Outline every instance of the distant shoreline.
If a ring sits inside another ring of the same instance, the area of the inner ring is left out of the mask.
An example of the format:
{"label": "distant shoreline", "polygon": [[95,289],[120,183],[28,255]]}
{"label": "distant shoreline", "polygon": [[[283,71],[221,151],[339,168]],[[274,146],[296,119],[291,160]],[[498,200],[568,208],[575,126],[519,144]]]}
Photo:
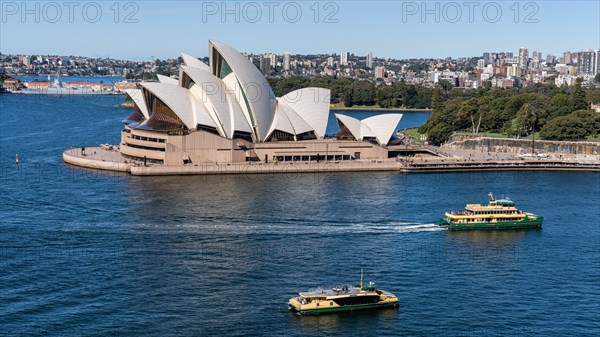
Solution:
{"label": "distant shoreline", "polygon": [[350,107],[331,107],[330,110],[333,111],[364,111],[366,112],[375,111],[406,112],[432,112],[432,110],[431,109],[403,108],[366,108],[362,107],[358,108]]}

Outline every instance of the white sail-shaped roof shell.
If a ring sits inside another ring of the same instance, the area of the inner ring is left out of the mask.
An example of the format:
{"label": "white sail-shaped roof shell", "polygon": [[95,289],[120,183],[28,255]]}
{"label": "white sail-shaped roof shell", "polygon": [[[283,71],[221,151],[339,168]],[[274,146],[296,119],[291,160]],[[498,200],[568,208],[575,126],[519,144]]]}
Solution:
{"label": "white sail-shaped roof shell", "polygon": [[225,92],[227,97],[227,101],[229,105],[230,112],[231,112],[233,128],[234,132],[239,131],[252,134],[253,131],[244,114],[240,101],[238,101],[234,93],[229,91],[225,88]]}
{"label": "white sail-shaped roof shell", "polygon": [[[181,120],[191,130],[196,129],[198,125],[214,127],[222,137],[232,138],[249,134],[255,142],[263,142],[276,130],[286,132],[296,137],[310,132],[319,138],[324,138],[329,116],[330,90],[322,88],[307,88],[294,91],[280,98],[276,98],[268,82],[258,69],[243,55],[234,49],[217,41],[210,40],[209,45],[210,66],[189,54],[181,53],[185,64],[181,68],[179,80],[164,76],[158,75],[159,83],[142,83],[143,91],[131,91],[131,95],[143,98],[135,100],[147,120],[151,118],[151,111],[148,92],[153,94],[164,102]],[[366,128],[358,133],[357,139],[362,139],[363,134],[374,137],[374,133],[358,121],[359,128]],[[188,77],[195,84],[190,85]]]}
{"label": "white sail-shaped roof shell", "polygon": [[273,122],[271,127],[269,131],[269,135],[276,130],[282,131],[293,135],[297,135],[284,109],[281,104],[278,104],[276,110]]}
{"label": "white sail-shaped roof shell", "polygon": [[329,113],[330,97],[331,93],[329,89],[313,87],[292,91],[278,99],[278,102],[284,101],[289,106],[307,123],[311,126],[318,138],[324,138],[329,117]]}
{"label": "white sail-shaped roof shell", "polygon": [[150,118],[150,114],[146,102],[140,89],[129,89],[126,91],[128,95],[138,107],[145,118],[146,120]]}
{"label": "white sail-shaped roof shell", "polygon": [[187,66],[182,66],[183,71],[196,83],[190,90],[196,98],[200,100],[206,107],[215,121],[223,131],[225,137],[231,138],[233,134],[232,128],[232,124],[227,97],[224,92],[224,84],[221,79],[203,70]]}
{"label": "white sail-shaped roof shell", "polygon": [[395,114],[382,114],[370,117],[365,119],[360,122],[369,129],[370,129],[376,138],[379,144],[383,145],[387,145],[387,144],[394,133],[403,115],[401,114]]}
{"label": "white sail-shaped roof shell", "polygon": [[210,72],[210,67],[206,64],[200,60],[190,55],[185,53],[181,53],[181,55],[185,64],[185,65],[203,70],[209,72]]}
{"label": "white sail-shaped roof shell", "polygon": [[[244,56],[234,49],[217,41],[209,40],[209,55],[211,55],[211,69],[217,69],[213,63],[217,61],[212,58],[214,48],[228,64],[240,85],[244,93],[251,111],[249,113],[254,123],[256,138],[260,141],[264,141],[267,137],[275,115],[275,107],[276,103],[274,94],[268,82],[258,69]],[[235,89],[230,86],[230,90]]]}
{"label": "white sail-shaped roof shell", "polygon": [[176,79],[166,76],[158,74],[157,73],[157,77],[160,83],[170,84],[177,85],[179,84],[179,81]]}
{"label": "white sail-shaped roof shell", "polygon": [[403,115],[401,114],[382,114],[370,117],[363,120],[359,120],[342,114],[336,114],[335,116],[340,122],[344,124],[351,134],[358,140],[362,140],[365,138],[375,138],[379,144],[385,146],[387,144],[394,133]]}
{"label": "white sail-shaped roof shell", "polygon": [[290,122],[294,130],[294,133],[297,135],[311,131],[314,131],[314,128],[301,117],[298,112],[285,102],[284,100],[278,99],[277,105],[277,109],[282,111]]}
{"label": "white sail-shaped roof shell", "polygon": [[362,140],[363,138],[362,124],[361,124],[360,120],[356,119],[352,117],[340,114],[335,114],[336,119],[345,125],[346,127],[349,131],[354,137],[354,138],[358,140]]}
{"label": "white sail-shaped roof shell", "polygon": [[375,133],[367,126],[363,123],[361,123],[361,133],[362,139],[367,138],[371,138],[376,137]]}
{"label": "white sail-shaped roof shell", "polygon": [[198,124],[216,128],[217,126],[214,121],[210,116],[206,108],[202,102],[192,95],[189,90],[176,85],[161,83],[151,83],[142,83],[142,86],[157,97],[174,112],[189,129],[195,129]]}
{"label": "white sail-shaped roof shell", "polygon": [[269,130],[268,135],[270,135],[276,130],[286,132],[295,136],[302,134],[307,132],[314,131],[314,128],[305,121],[299,116],[297,112],[288,105],[281,98],[277,98],[277,103],[276,110],[273,122],[271,127]]}
{"label": "white sail-shaped roof shell", "polygon": [[218,129],[222,129],[224,137],[232,138],[235,131],[240,131],[248,133],[252,133],[252,130],[247,122],[240,106],[233,93],[228,92],[226,85],[221,79],[201,69],[187,66],[182,66],[183,71],[193,80],[195,84],[190,90],[206,107],[215,121],[219,125]]}
{"label": "white sail-shaped roof shell", "polygon": [[[252,119],[250,116],[250,112],[247,105],[245,103],[241,88],[236,77],[234,73],[232,73],[223,78],[223,82],[226,87],[226,92],[228,93],[228,97],[232,98],[233,96],[235,103],[236,101],[241,110],[242,115],[245,120],[245,124],[247,124],[250,129],[250,132],[255,140],[258,140],[254,131],[252,127]],[[238,122],[238,120],[234,118],[234,122]]]}

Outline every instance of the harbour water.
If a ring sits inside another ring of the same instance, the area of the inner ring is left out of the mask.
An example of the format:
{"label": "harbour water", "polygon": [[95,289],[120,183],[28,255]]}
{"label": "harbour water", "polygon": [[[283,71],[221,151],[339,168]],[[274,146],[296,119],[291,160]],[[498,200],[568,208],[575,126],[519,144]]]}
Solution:
{"label": "harbour water", "polygon": [[[563,172],[502,172],[407,175],[393,172],[222,176],[141,177],[69,167],[61,162],[62,151],[67,148],[119,142],[120,122],[130,111],[116,107],[121,97],[67,97],[0,95],[0,335],[137,336],[206,335],[293,336],[344,335],[416,336],[597,335],[600,325],[600,174]],[[400,309],[301,318],[288,312],[285,302],[298,291],[340,283],[357,284],[361,268],[368,280],[400,297]],[[445,210],[462,208],[466,202],[485,202],[487,192],[513,197],[519,208],[544,215],[544,229],[491,232],[448,232],[434,225]],[[20,155],[20,164],[15,166],[15,153]]]}

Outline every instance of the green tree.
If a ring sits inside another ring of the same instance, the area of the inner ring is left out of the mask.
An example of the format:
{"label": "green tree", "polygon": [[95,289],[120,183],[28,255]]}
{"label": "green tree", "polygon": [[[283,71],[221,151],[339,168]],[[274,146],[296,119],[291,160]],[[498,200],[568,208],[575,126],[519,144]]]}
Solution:
{"label": "green tree", "polygon": [[572,115],[579,119],[585,126],[586,131],[588,135],[594,136],[600,134],[600,114],[593,110],[589,109],[585,110],[579,110],[572,113]]}
{"label": "green tree", "polygon": [[479,102],[477,98],[471,98],[463,103],[459,109],[458,118],[464,120],[468,120],[471,125],[473,134],[479,134],[479,129],[481,124],[482,116],[481,112],[479,108]]}
{"label": "green tree", "polygon": [[368,81],[360,80],[355,82],[352,92],[352,99],[354,104],[371,106],[375,104],[375,88],[374,84]]}
{"label": "green tree", "polygon": [[495,98],[490,95],[482,98],[481,99],[480,111],[483,109],[482,114],[483,117],[481,126],[482,130],[491,131],[500,131],[507,121],[504,117],[504,110],[507,98],[503,97]]}
{"label": "green tree", "polygon": [[518,112],[516,117],[517,125],[522,126],[527,134],[535,133],[537,127],[538,121],[538,116],[534,108],[531,104],[527,103],[522,106],[522,108]]}
{"label": "green tree", "polygon": [[432,94],[432,111],[438,111],[438,112],[442,109],[443,109],[444,102],[444,98],[440,87],[435,87],[435,88]]}
{"label": "green tree", "polygon": [[343,93],[343,97],[342,100],[344,104],[345,107],[351,107],[354,105],[353,102],[353,98],[352,89],[350,88]]}
{"label": "green tree", "polygon": [[563,93],[557,93],[552,99],[550,109],[550,118],[554,117],[566,115],[573,111],[572,104],[571,100],[570,100],[569,96]]}
{"label": "green tree", "polygon": [[380,107],[385,108],[389,108],[396,107],[397,104],[396,93],[393,87],[384,84],[377,86],[376,92],[376,102]]}
{"label": "green tree", "polygon": [[452,131],[444,124],[438,124],[431,128],[427,134],[427,138],[429,143],[436,146],[439,146],[445,142],[451,137]]}
{"label": "green tree", "polygon": [[560,116],[550,121],[540,132],[540,136],[545,139],[554,140],[576,140],[585,139],[589,134],[586,128],[585,122],[573,114],[565,116]]}
{"label": "green tree", "polygon": [[580,77],[576,81],[575,90],[573,91],[572,98],[572,106],[573,110],[578,110],[587,109],[589,108],[589,104],[586,100],[586,94],[581,85],[582,81]]}

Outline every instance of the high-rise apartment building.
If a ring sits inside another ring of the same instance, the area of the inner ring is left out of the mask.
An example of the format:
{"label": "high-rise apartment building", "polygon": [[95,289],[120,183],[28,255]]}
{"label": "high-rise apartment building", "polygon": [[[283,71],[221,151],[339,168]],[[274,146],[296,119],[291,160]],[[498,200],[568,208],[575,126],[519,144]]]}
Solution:
{"label": "high-rise apartment building", "polygon": [[290,70],[290,53],[287,51],[285,51],[283,55],[283,70],[286,71]]}
{"label": "high-rise apartment building", "polygon": [[344,51],[340,53],[340,64],[343,66],[347,66],[348,64],[349,53]]}
{"label": "high-rise apartment building", "polygon": [[519,50],[518,63],[520,68],[523,70],[527,69],[529,58],[528,49],[524,47],[521,47]]}

